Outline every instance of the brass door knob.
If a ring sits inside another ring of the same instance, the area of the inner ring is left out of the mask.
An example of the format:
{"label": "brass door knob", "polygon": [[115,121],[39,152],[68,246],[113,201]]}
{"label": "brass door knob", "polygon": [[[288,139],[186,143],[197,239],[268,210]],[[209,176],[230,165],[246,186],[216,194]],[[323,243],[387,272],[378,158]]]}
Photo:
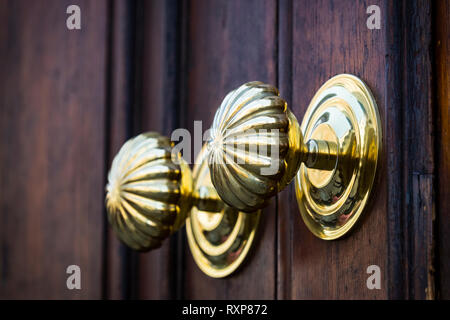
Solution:
{"label": "brass door knob", "polygon": [[345,234],[355,223],[367,202],[374,179],[381,143],[381,130],[379,114],[375,101],[367,86],[355,76],[343,74],[330,79],[318,91],[312,100],[304,117],[301,127],[283,99],[279,97],[278,91],[275,87],[258,82],[251,82],[243,85],[226,96],[216,114],[211,129],[211,137],[208,143],[210,169],[212,182],[221,198],[229,205],[245,212],[249,212],[262,208],[273,195],[280,191],[297,175],[296,183],[297,199],[302,217],[309,229],[317,236],[323,239],[335,239]]}
{"label": "brass door knob", "polygon": [[163,240],[183,226],[185,222],[189,245],[194,258],[201,270],[211,277],[225,277],[237,269],[245,258],[253,242],[259,220],[260,212],[244,213],[226,205],[217,194],[211,182],[204,148],[198,157],[192,174],[188,165],[178,153],[173,152],[173,144],[169,139],[154,132],[148,132],[131,139],[124,144],[114,159],[109,173],[106,189],[106,205],[109,222],[121,240],[134,250],[145,251],[157,248],[161,245]]}
{"label": "brass door knob", "polygon": [[159,247],[162,241],[179,228],[184,222],[187,213],[191,205],[190,197],[192,190],[192,179],[190,169],[183,159],[177,155],[172,154],[172,146],[169,139],[153,132],[143,134],[131,139],[124,144],[114,159],[108,177],[106,200],[106,206],[108,214],[108,220],[122,241],[135,250],[144,251]]}
{"label": "brass door knob", "polygon": [[121,240],[135,250],[145,251],[159,247],[164,239],[177,230],[185,223],[188,241],[194,259],[201,270],[211,277],[224,277],[232,273],[242,264],[254,240],[259,221],[260,211],[271,197],[285,188],[296,175],[296,193],[301,215],[309,229],[321,239],[334,239],[343,235],[353,226],[367,202],[374,179],[381,143],[381,129],[377,106],[369,90],[362,81],[352,75],[339,75],[326,82],[318,91],[312,100],[300,126],[275,87],[258,82],[248,82],[227,95],[217,112],[210,132],[211,136],[198,156],[192,173],[187,163],[173,149],[173,143],[167,138],[153,132],[142,134],[126,142],[113,160],[106,189],[106,205],[109,221]]}

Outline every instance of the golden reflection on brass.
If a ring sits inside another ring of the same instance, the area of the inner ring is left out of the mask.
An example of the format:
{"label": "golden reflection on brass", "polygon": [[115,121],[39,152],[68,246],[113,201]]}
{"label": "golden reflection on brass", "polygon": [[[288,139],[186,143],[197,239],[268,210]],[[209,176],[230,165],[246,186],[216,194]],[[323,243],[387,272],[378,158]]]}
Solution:
{"label": "golden reflection on brass", "polygon": [[196,262],[207,275],[218,278],[228,276],[240,266],[252,245],[259,220],[260,211],[245,214],[227,206],[217,194],[210,180],[209,171],[204,151],[199,155],[200,163],[194,167],[194,179],[192,178],[190,168],[179,154],[172,153],[172,144],[169,139],[154,132],[149,132],[131,139],[125,143],[114,159],[108,177],[108,183],[106,189],[106,205],[109,222],[121,240],[134,250],[145,251],[159,247],[164,239],[177,230],[185,223],[187,216],[187,235],[190,248]]}
{"label": "golden reflection on brass", "polygon": [[[289,120],[286,114],[286,102],[279,95],[278,91],[275,87],[258,82],[250,82],[229,93],[224,99],[216,114],[210,131],[211,137],[208,143],[209,161],[212,182],[220,197],[229,205],[241,211],[252,212],[265,206],[270,197],[277,193],[279,182],[285,172],[285,160],[289,146],[288,132]],[[280,157],[272,157],[271,152],[273,147],[279,148]]]}
{"label": "golden reflection on brass", "polygon": [[218,278],[228,276],[242,264],[252,245],[259,222],[260,211],[272,196],[283,189],[296,177],[296,194],[301,216],[312,233],[320,238],[329,240],[339,238],[352,228],[367,203],[374,179],[381,146],[381,124],[375,100],[366,85],[355,76],[343,74],[328,80],[315,94],[300,125],[275,87],[259,82],[249,82],[228,94],[217,111],[210,132],[211,136],[199,155],[192,175],[189,166],[180,155],[172,152],[173,144],[169,139],[153,132],[142,134],[126,142],[114,159],[108,177],[106,200],[108,220],[122,241],[133,249],[143,251],[159,247],[165,238],[186,224],[188,243],[195,261],[201,270],[209,276]]}
{"label": "golden reflection on brass", "polygon": [[140,135],[127,141],[122,147],[114,159],[108,177],[108,183],[106,187],[106,205],[109,222],[122,241],[134,250],[145,251],[159,247],[164,239],[177,230],[183,225],[188,211],[191,205],[190,195],[192,190],[192,179],[190,169],[180,155],[172,155],[172,145],[169,139],[154,132],[148,132]]}
{"label": "golden reflection on brass", "polygon": [[381,124],[376,103],[369,89],[361,80],[354,76],[345,74],[334,77],[325,83],[317,92],[313,98],[302,121],[301,130],[305,139],[320,139],[337,144],[338,156],[334,169],[330,171],[313,169],[302,164],[296,178],[296,194],[301,215],[305,223],[312,233],[320,238],[328,240],[337,239],[349,231],[359,218],[368,200],[374,179],[382,140]]}
{"label": "golden reflection on brass", "polygon": [[[189,246],[194,259],[200,269],[206,274],[215,278],[219,278],[227,276],[236,270],[244,260],[252,245],[259,222],[260,211],[248,213],[241,212],[224,204],[221,211],[217,213],[202,210],[202,207],[193,207],[186,221],[186,230]],[[206,147],[204,146],[196,162],[193,173],[194,177],[194,190],[201,190],[209,194],[204,194],[202,198],[219,198],[211,182],[210,173],[208,168]]]}
{"label": "golden reflection on brass", "polygon": [[343,235],[353,226],[367,202],[374,178],[381,144],[381,129],[377,106],[367,86],[355,76],[343,74],[330,79],[315,95],[304,117],[301,127],[275,87],[259,82],[246,83],[226,96],[215,116],[208,145],[211,180],[218,194],[227,205],[245,212],[251,212],[264,207],[272,196],[283,189],[296,176],[296,193],[301,215],[309,229],[317,236],[323,239],[335,239]]}

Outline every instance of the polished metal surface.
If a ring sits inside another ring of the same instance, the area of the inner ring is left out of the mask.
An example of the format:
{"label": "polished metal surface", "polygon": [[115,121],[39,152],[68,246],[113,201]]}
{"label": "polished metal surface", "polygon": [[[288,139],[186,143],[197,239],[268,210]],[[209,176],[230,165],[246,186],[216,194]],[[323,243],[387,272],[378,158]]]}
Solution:
{"label": "polished metal surface", "polygon": [[[301,128],[284,100],[278,96],[278,90],[272,86],[257,82],[251,82],[243,85],[226,96],[215,116],[211,131],[211,138],[208,142],[209,162],[212,182],[218,194],[228,205],[246,212],[262,208],[272,196],[283,189],[297,173],[296,193],[302,217],[309,229],[317,236],[323,239],[335,239],[342,236],[353,226],[367,202],[374,179],[381,142],[381,127],[377,106],[367,86],[355,76],[343,74],[330,79],[315,95],[303,119]],[[267,172],[269,168],[275,169]]]}
{"label": "polished metal surface", "polygon": [[205,146],[199,156],[202,162],[194,167],[194,181],[193,181],[190,168],[180,155],[172,152],[172,144],[169,139],[153,132],[149,132],[131,139],[125,143],[114,159],[108,177],[108,183],[106,189],[106,205],[109,222],[121,240],[134,250],[145,251],[158,248],[164,239],[177,230],[185,223],[187,216],[187,236],[194,259],[200,268],[209,276],[218,278],[227,276],[237,269],[244,260],[252,245],[259,221],[260,211],[246,214],[228,206],[220,199],[211,182],[206,157]]}
{"label": "polished metal surface", "polygon": [[[290,141],[288,131],[291,122],[288,116],[286,102],[279,95],[278,91],[275,87],[259,82],[251,82],[243,85],[228,94],[223,101],[215,116],[211,130],[211,137],[208,142],[209,162],[212,182],[220,197],[229,205],[242,211],[251,212],[264,207],[270,198],[279,191],[279,182],[292,179],[298,169],[286,170],[288,158],[294,161],[298,159],[290,155],[289,151],[294,149],[289,147],[289,143],[296,142],[295,138]],[[292,177],[282,178],[286,173],[290,173]]]}
{"label": "polished metal surface", "polygon": [[301,130],[305,140],[317,140],[326,142],[338,152],[334,167],[320,170],[307,167],[304,163],[298,172],[296,179],[296,194],[301,215],[305,223],[312,233],[320,238],[328,240],[339,238],[349,231],[359,218],[368,200],[374,179],[382,140],[381,124],[376,103],[369,89],[361,80],[354,76],[343,74],[332,78],[323,85],[314,96],[302,121]]}
{"label": "polished metal surface", "polygon": [[209,276],[219,278],[230,275],[241,265],[253,244],[260,217],[260,211],[272,196],[283,189],[296,177],[296,195],[301,215],[308,228],[319,238],[329,240],[341,237],[356,223],[367,203],[374,179],[382,140],[380,119],[375,101],[367,86],[355,76],[343,74],[332,78],[319,89],[312,100],[300,126],[295,116],[288,108],[275,87],[259,82],[246,83],[227,95],[216,113],[210,132],[210,138],[198,156],[192,175],[188,165],[179,154],[172,152],[173,145],[169,139],[153,132],[142,134],[126,142],[113,161],[108,177],[106,204],[109,221],[121,240],[133,249],[143,251],[159,247],[164,239],[177,230],[185,223],[189,246],[199,268]]}
{"label": "polished metal surface", "polygon": [[[199,268],[206,274],[212,277],[217,278],[228,276],[233,272],[241,265],[248,253],[253,243],[259,222],[260,213],[259,211],[248,213],[241,212],[224,204],[221,210],[217,213],[205,211],[198,207],[193,207],[186,221],[186,231],[189,245],[193,257]],[[217,194],[211,182],[207,159],[206,147],[204,146],[202,151],[198,156],[194,169],[193,174],[195,178],[193,188],[194,192],[203,191],[202,198],[218,198]]]}
{"label": "polished metal surface", "polygon": [[169,139],[154,132],[149,132],[131,139],[124,144],[114,159],[108,177],[108,183],[106,187],[106,207],[110,224],[123,242],[135,250],[144,251],[159,247],[164,239],[182,226],[191,204],[190,196],[192,188],[192,179],[189,167],[179,155],[172,155],[171,150],[172,146]]}

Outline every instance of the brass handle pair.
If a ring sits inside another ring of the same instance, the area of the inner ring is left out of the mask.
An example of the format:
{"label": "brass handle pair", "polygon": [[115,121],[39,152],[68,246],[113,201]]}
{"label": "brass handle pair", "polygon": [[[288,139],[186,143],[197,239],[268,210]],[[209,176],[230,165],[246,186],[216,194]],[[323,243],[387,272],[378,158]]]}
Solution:
{"label": "brass handle pair", "polygon": [[318,91],[312,100],[300,126],[275,87],[258,82],[247,83],[228,94],[217,111],[211,129],[211,136],[199,156],[192,174],[189,167],[179,154],[172,153],[170,140],[155,133],[144,134],[127,141],[114,160],[108,178],[106,202],[109,220],[123,242],[137,250],[148,250],[160,246],[162,241],[186,222],[186,230],[191,251],[199,267],[211,277],[224,277],[233,272],[243,261],[253,241],[259,220],[260,211],[272,196],[281,191],[296,176],[296,191],[300,212],[308,228],[321,239],[335,239],[343,235],[354,225],[367,202],[374,178],[381,144],[381,129],[377,106],[367,86],[356,77],[343,74],[330,79]]}

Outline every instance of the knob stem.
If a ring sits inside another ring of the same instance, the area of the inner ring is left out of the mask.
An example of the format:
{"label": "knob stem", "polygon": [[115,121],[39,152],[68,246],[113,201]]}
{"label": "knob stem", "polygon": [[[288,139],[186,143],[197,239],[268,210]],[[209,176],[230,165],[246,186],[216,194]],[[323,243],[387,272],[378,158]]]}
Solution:
{"label": "knob stem", "polygon": [[288,107],[286,111],[289,123],[288,129],[289,143],[289,149],[285,157],[286,167],[284,174],[278,185],[278,191],[283,190],[292,180],[297,173],[302,162],[309,168],[330,171],[335,169],[338,158],[338,147],[336,142],[319,139],[311,139],[304,143],[304,138],[297,119]]}
{"label": "knob stem", "polygon": [[337,144],[331,141],[319,140],[311,139],[306,142],[307,153],[304,162],[307,167],[310,168],[322,170],[333,170],[336,166],[338,155]]}
{"label": "knob stem", "polygon": [[224,204],[213,187],[201,186],[193,195],[193,205],[198,208],[198,210],[202,211],[206,211],[212,213],[218,213],[223,210]]}

